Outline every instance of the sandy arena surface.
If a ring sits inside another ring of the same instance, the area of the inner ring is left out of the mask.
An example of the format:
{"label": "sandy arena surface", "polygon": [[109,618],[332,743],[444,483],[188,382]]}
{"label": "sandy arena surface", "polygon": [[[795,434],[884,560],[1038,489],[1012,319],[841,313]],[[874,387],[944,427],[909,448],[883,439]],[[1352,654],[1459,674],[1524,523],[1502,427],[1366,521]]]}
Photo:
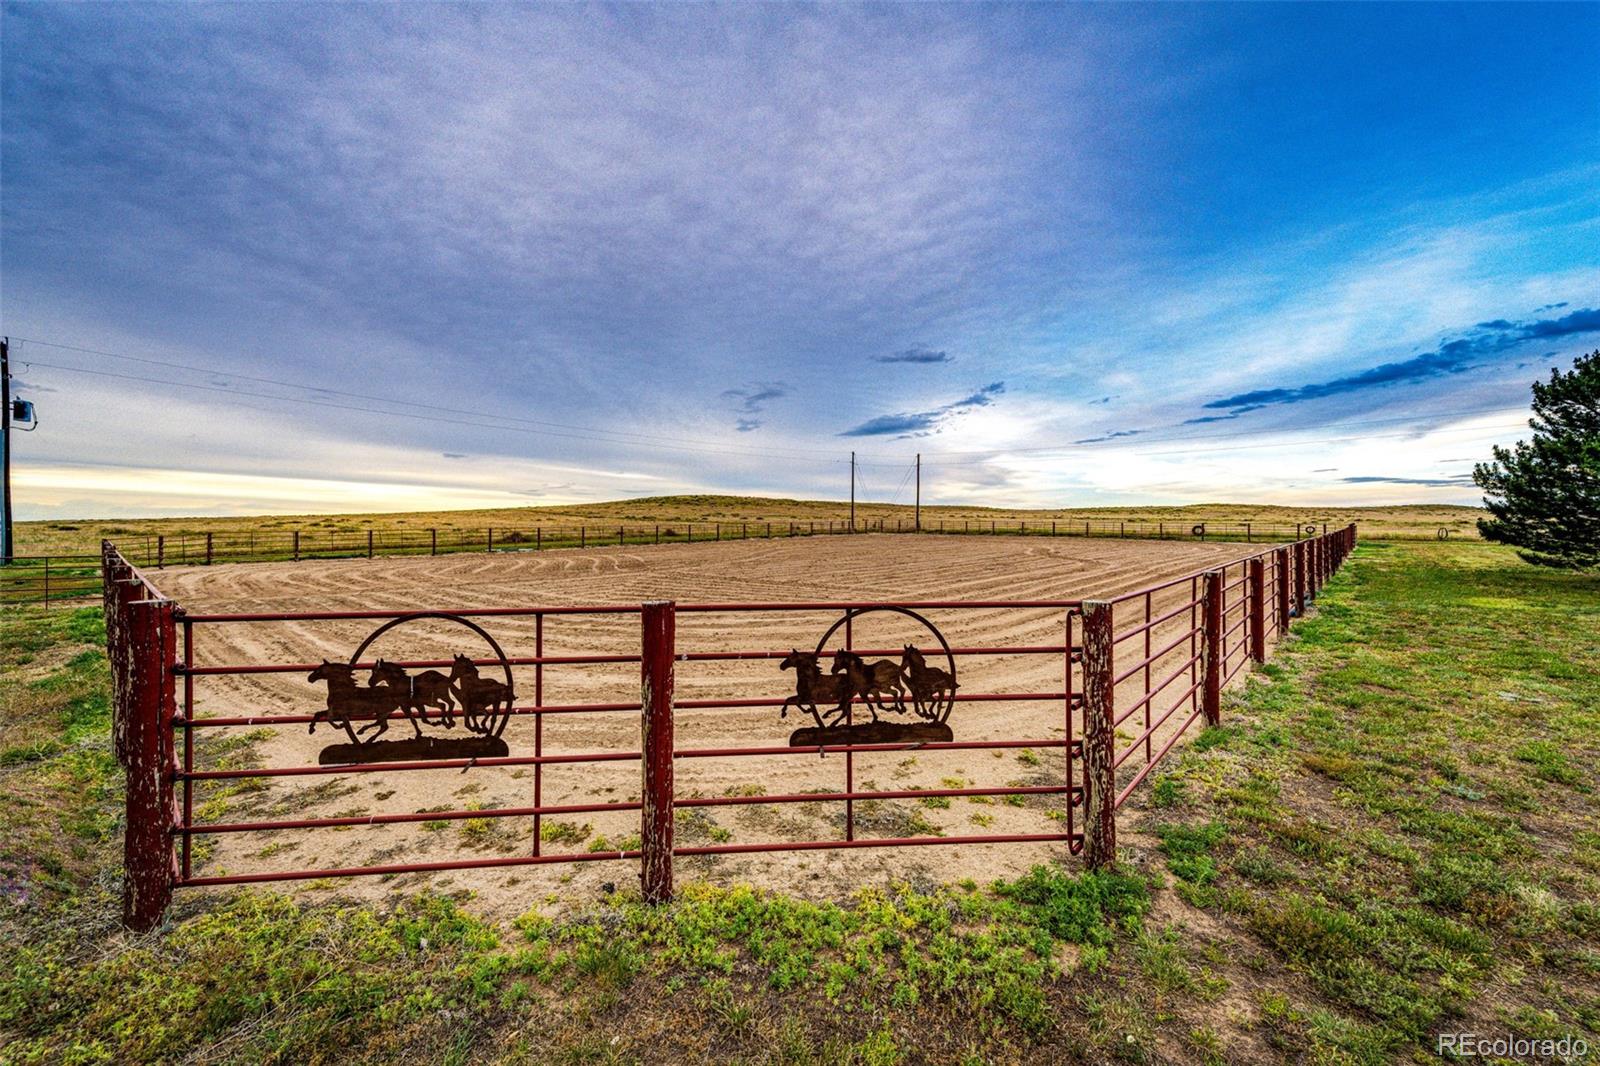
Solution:
{"label": "sandy arena surface", "polygon": [[[169,569],[152,575],[190,613],[381,609],[398,610],[678,602],[1103,598],[1240,557],[1262,546],[1075,539],[866,536],[544,552]],[[467,770],[392,771],[195,785],[196,822],[316,818],[533,805],[534,767],[474,767]],[[527,855],[533,846],[533,818],[520,817],[217,835],[196,843],[194,873],[210,875]],[[1065,844],[1027,843],[702,856],[677,860],[679,881],[751,882],[816,898],[845,896],[861,885],[920,878],[940,882],[1012,876],[1065,853]],[[479,910],[502,916],[587,902],[609,884],[636,887],[637,861],[621,860],[294,882],[279,887],[378,899],[398,891],[473,889]],[[1060,784],[1063,755],[1059,749],[866,752],[853,757],[858,790]],[[857,838],[913,835],[933,826],[947,835],[1060,832],[1062,796],[1045,794],[1014,805],[998,797],[857,802]],[[345,661],[378,622],[337,620],[197,625],[196,665]],[[807,753],[741,758],[679,758],[676,769],[679,797],[843,790],[846,758]],[[678,844],[842,838],[844,805],[838,801],[680,809]],[[677,651],[811,648],[839,613],[679,614]],[[197,677],[196,716],[306,714],[323,708],[325,689],[299,673]],[[987,608],[926,612],[954,646],[1059,645],[1064,612],[1057,609]],[[250,732],[259,766],[314,766],[323,746],[347,739],[329,726],[200,730],[197,767],[238,766],[239,753],[217,743]],[[679,710],[676,747],[786,746],[791,729],[811,723],[765,709]],[[781,698],[794,692],[794,675],[765,660],[679,663],[678,699]],[[956,739],[1061,739],[1064,729],[1060,701],[957,703],[949,721]],[[1058,692],[1063,675],[1060,655],[994,654],[958,659],[961,692]],[[545,805],[638,801],[638,763],[544,766],[541,793]],[[638,750],[638,712],[545,715],[544,754]],[[546,665],[544,705],[638,701],[638,665]],[[638,616],[550,616],[544,629],[544,654],[637,654]],[[365,657],[426,659],[490,653],[468,630],[426,621],[402,626],[381,637]],[[546,842],[546,854],[635,846],[639,814],[627,810],[544,819],[569,824],[567,840]],[[855,622],[856,647],[933,643],[913,621],[880,613]],[[528,616],[479,619],[512,657],[534,654],[534,620]],[[533,754],[534,716],[517,716],[504,733],[513,755]],[[519,706],[534,702],[534,667],[515,669]],[[1188,583],[1155,598],[1155,613],[1188,600]],[[1134,663],[1144,654],[1142,637],[1119,644],[1119,663]],[[1188,658],[1187,643],[1155,667],[1157,680]],[[1187,614],[1155,632],[1156,648],[1187,621]],[[397,717],[386,737],[412,736],[412,726]],[[1140,621],[1142,605],[1117,618],[1119,629]],[[1143,728],[1129,720],[1123,743]]]}

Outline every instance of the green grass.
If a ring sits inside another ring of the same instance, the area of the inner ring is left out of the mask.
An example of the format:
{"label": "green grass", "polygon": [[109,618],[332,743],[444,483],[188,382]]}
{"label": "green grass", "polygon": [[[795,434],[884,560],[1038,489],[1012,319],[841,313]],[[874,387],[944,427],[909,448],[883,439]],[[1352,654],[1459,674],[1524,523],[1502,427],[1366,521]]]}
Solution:
{"label": "green grass", "polygon": [[1242,966],[1278,976],[1279,991],[1261,1008],[1279,1050],[1336,1061],[1376,1062],[1425,1053],[1440,1029],[1524,1033],[1529,1019],[1600,1046],[1600,928],[1595,922],[1600,869],[1590,850],[1600,811],[1594,799],[1600,761],[1600,579],[1526,567],[1509,552],[1477,545],[1364,545],[1267,670],[1224,710],[1224,727],[1206,731],[1181,759],[1185,821],[1172,822],[1172,795],[1157,788],[1143,802],[1181,899],[1246,937]]}
{"label": "green grass", "polygon": [[[1369,1063],[1430,1060],[1439,1030],[1600,1038],[1600,581],[1533,569],[1501,549],[1469,544],[1365,544],[1268,666],[1225,704],[1222,726],[1199,735],[1133,795],[1119,820],[1127,862],[1115,872],[1083,874],[1075,862],[1040,867],[1013,882],[869,886],[840,899],[805,899],[726,882],[684,885],[670,907],[647,907],[624,887],[595,901],[551,899],[512,922],[484,918],[470,897],[397,892],[386,904],[354,905],[327,891],[181,893],[165,930],[136,938],[117,929],[120,774],[110,754],[98,612],[16,612],[5,619],[1,768],[10,800],[0,821],[0,1058],[7,1062],[278,1061],[901,1063],[1077,1061]],[[554,849],[632,849],[636,837],[597,838],[589,825],[545,819],[541,836]],[[201,766],[247,765],[253,757],[249,735],[199,751]],[[873,807],[888,832],[932,803]],[[683,836],[719,840],[727,828],[686,814]],[[936,872],[939,854],[907,858]],[[962,806],[979,818],[1000,806]]]}

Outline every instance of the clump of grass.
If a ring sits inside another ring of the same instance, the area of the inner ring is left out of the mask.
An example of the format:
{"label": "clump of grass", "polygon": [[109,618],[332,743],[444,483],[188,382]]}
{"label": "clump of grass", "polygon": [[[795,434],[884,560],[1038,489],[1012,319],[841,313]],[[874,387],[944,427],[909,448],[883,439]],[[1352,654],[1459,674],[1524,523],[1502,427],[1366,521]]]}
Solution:
{"label": "clump of grass", "polygon": [[614,843],[604,835],[597,835],[590,842],[587,849],[589,853],[610,852],[619,852],[638,851],[641,846],[641,838],[636,834],[620,837]]}
{"label": "clump of grass", "polygon": [[1537,778],[1564,785],[1579,785],[1582,781],[1582,775],[1571,764],[1565,751],[1550,740],[1532,740],[1521,745],[1513,752],[1517,760],[1533,765]]}
{"label": "clump of grass", "polygon": [[1151,791],[1152,804],[1159,808],[1170,808],[1182,804],[1185,792],[1185,783],[1175,774],[1164,774],[1157,777]]}
{"label": "clump of grass", "polygon": [[542,821],[540,827],[540,841],[545,844],[566,845],[577,845],[588,839],[593,832],[591,824],[548,819]]}
{"label": "clump of grass", "polygon": [[1156,831],[1167,859],[1167,865],[1173,874],[1189,884],[1202,887],[1211,884],[1216,878],[1218,867],[1209,852],[1226,837],[1226,828],[1221,822],[1212,822],[1202,826],[1170,825],[1159,827]]}

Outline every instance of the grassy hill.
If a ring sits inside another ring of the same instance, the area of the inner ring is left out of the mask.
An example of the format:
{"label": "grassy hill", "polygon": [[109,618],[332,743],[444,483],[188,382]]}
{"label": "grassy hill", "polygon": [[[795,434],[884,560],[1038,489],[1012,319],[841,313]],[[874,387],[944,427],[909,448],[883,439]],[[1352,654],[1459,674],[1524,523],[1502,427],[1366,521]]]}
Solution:
{"label": "grassy hill", "polygon": [[[745,522],[774,523],[848,520],[849,505],[834,501],[707,495],[644,498],[569,506],[372,514],[211,517],[23,522],[17,526],[17,553],[23,555],[70,554],[98,551],[99,540],[164,535],[266,531],[353,532],[363,530],[468,530],[528,528],[541,525]],[[1354,521],[1370,536],[1433,537],[1439,528],[1448,528],[1455,537],[1476,538],[1476,520],[1483,512],[1476,508],[1440,505],[1410,505],[1344,508],[1306,508],[1217,503],[1159,507],[1026,509],[944,506],[922,508],[925,528],[941,522],[1026,520],[1029,524],[1090,519],[1167,522],[1185,529],[1199,522],[1256,523],[1264,527],[1285,527],[1300,523],[1326,523],[1330,528]],[[903,505],[858,503],[857,520],[912,521],[913,508]]]}

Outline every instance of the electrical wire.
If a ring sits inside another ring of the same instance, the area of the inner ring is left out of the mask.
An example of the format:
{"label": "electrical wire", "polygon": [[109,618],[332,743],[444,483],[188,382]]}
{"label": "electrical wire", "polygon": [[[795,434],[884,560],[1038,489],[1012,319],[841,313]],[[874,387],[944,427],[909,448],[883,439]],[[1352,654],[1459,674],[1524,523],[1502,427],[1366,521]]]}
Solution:
{"label": "electrical wire", "polygon": [[[27,365],[93,376],[198,390],[232,396],[244,396],[356,412],[396,416],[398,412],[371,407],[298,397],[285,397],[238,388],[208,385],[84,368],[26,359]],[[417,421],[613,444],[636,444],[640,442],[609,439],[588,434],[492,423],[460,418],[451,418],[407,412],[403,417]],[[718,449],[670,443],[663,439],[649,441],[648,446],[698,454],[712,452],[737,456],[756,455],[792,461],[800,460],[835,465],[848,461],[809,453],[764,451],[760,449]]]}
{"label": "electrical wire", "polygon": [[[725,443],[693,438],[673,437],[597,428],[446,406],[304,384],[156,359],[26,338],[14,338],[18,341],[200,374],[384,404],[394,406],[468,417],[478,424],[483,419],[565,431],[581,435],[574,439],[592,439],[604,443],[630,443],[667,444],[679,447],[694,444],[725,454],[763,454],[779,457],[818,458],[817,454],[792,450],[730,448]],[[239,389],[123,374],[124,379],[193,388],[299,402],[315,402],[296,397],[279,397]],[[31,360],[18,360],[32,365],[106,376],[117,376],[110,372]],[[400,413],[352,406],[343,409],[389,414]],[[435,415],[428,420],[439,421]],[[841,462],[830,458],[827,462]]]}
{"label": "electrical wire", "polygon": [[[17,363],[94,376],[210,392],[233,397],[248,397],[473,428],[514,432],[615,445],[639,445],[695,454],[757,456],[838,466],[850,461],[810,451],[729,447],[722,442],[612,430],[455,408],[294,382],[18,336],[13,341],[230,379],[411,409],[407,412],[298,396],[283,396],[235,387],[203,384],[79,367],[18,357]],[[1237,451],[1359,441],[1414,438],[1419,435],[1470,432],[1509,427],[1458,427],[1384,434],[1298,438],[1295,428],[1212,434],[1185,433],[1178,436],[1145,436],[1183,430],[1181,424],[1154,427],[1131,437],[1085,441],[1066,445],[922,452],[924,466],[943,468],[990,464],[1010,456],[1072,457],[1106,444],[1144,456]],[[1321,429],[1414,422],[1416,415],[1324,423]],[[856,458],[857,481],[865,489],[862,467],[901,468],[905,459],[864,459]],[[1195,442],[1236,439],[1270,432],[1280,439],[1233,445],[1195,447]],[[1505,405],[1429,413],[1436,418],[1461,417],[1507,410]],[[1150,452],[1143,445],[1182,442],[1182,447]],[[896,489],[895,498],[904,490],[909,471]]]}

